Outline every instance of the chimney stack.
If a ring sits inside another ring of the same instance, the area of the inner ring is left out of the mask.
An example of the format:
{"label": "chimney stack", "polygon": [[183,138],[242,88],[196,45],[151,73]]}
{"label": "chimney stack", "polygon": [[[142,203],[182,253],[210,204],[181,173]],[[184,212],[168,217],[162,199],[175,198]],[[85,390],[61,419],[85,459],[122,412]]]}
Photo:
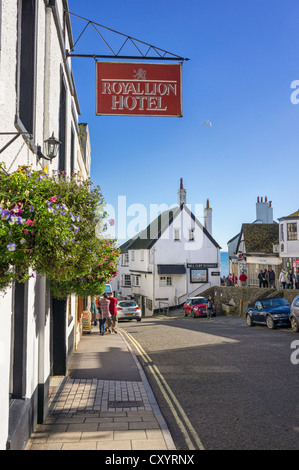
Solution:
{"label": "chimney stack", "polygon": [[273,212],[272,201],[267,202],[269,201],[268,200],[267,196],[265,196],[265,201],[264,203],[263,197],[257,197],[256,210],[256,222],[254,223],[267,224],[272,224],[273,222]]}
{"label": "chimney stack", "polygon": [[180,181],[180,189],[178,191],[178,203],[180,207],[182,204],[186,204],[186,191],[183,186],[183,178],[181,178]]}
{"label": "chimney stack", "polygon": [[204,211],[204,215],[205,225],[206,230],[212,235],[212,210],[210,207],[210,203],[208,198],[207,201],[206,207]]}

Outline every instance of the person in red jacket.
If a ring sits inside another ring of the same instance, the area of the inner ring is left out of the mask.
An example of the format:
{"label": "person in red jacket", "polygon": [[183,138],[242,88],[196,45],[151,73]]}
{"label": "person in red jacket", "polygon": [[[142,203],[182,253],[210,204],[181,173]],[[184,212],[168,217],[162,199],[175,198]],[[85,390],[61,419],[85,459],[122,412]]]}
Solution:
{"label": "person in red jacket", "polygon": [[109,305],[109,309],[111,317],[111,327],[113,332],[116,333],[117,333],[117,310],[116,306],[117,304],[117,300],[113,295],[113,293],[110,293],[109,300],[110,304]]}
{"label": "person in red jacket", "polygon": [[243,271],[241,275],[240,275],[239,279],[241,282],[241,286],[244,287],[246,286],[246,283],[247,277]]}

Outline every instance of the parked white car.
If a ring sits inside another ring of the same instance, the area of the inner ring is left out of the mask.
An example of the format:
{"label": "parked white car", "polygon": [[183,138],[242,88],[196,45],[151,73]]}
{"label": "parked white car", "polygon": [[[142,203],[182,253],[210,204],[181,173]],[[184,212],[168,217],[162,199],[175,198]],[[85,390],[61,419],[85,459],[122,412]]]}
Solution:
{"label": "parked white car", "polygon": [[117,316],[118,320],[129,320],[136,319],[137,321],[141,321],[141,310],[137,303],[135,301],[131,300],[122,300],[118,302],[117,307]]}

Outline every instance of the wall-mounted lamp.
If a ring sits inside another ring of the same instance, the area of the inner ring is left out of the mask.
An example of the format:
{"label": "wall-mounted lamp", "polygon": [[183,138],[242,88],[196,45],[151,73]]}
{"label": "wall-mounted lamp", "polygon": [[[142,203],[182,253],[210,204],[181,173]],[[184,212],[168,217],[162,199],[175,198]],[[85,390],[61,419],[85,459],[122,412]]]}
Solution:
{"label": "wall-mounted lamp", "polygon": [[37,159],[39,160],[42,158],[48,160],[52,163],[52,159],[56,157],[58,153],[59,147],[61,143],[58,139],[56,139],[53,132],[51,137],[44,141],[46,153],[44,156],[42,152],[41,153],[41,148],[39,145],[37,152]]}

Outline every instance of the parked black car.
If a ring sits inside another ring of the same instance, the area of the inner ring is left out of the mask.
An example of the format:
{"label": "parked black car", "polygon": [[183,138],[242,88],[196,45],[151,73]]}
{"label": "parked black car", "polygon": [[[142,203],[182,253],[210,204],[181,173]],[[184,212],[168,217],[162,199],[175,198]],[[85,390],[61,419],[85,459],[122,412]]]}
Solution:
{"label": "parked black car", "polygon": [[291,309],[290,317],[290,321],[292,330],[296,332],[298,332],[299,330],[299,295],[295,297],[291,305],[290,311]]}
{"label": "parked black car", "polygon": [[246,321],[248,326],[254,326],[254,324],[266,324],[269,329],[273,329],[277,326],[287,325],[288,327],[290,324],[290,304],[286,299],[282,298],[270,298],[257,301],[254,308],[249,308],[246,315]]}

